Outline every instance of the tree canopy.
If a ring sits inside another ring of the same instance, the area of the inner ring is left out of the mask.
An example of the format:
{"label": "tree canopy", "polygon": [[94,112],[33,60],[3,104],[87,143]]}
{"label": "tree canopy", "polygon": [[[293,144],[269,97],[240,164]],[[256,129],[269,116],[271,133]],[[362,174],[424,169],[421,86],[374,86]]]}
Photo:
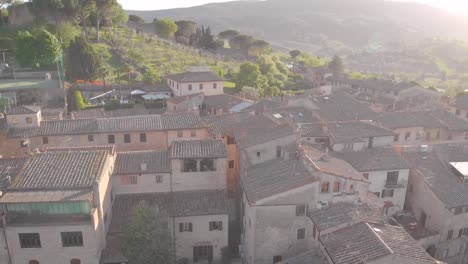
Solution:
{"label": "tree canopy", "polygon": [[160,37],[168,39],[174,37],[175,32],[177,32],[178,28],[177,24],[173,21],[169,19],[166,19],[162,18],[164,19],[158,19],[154,21],[155,29],[156,34]]}
{"label": "tree canopy", "polygon": [[102,59],[96,49],[88,42],[84,38],[80,36],[71,42],[68,50],[67,71],[67,77],[72,80],[94,80],[101,77],[100,71],[103,67]]}
{"label": "tree canopy", "polygon": [[227,30],[219,33],[218,36],[220,38],[228,41],[237,36],[240,35],[240,32],[236,30],[234,30],[230,29],[232,30]]}
{"label": "tree canopy", "polygon": [[301,51],[299,50],[291,50],[289,53],[292,58],[294,59],[300,55],[301,53]]}
{"label": "tree canopy", "polygon": [[245,86],[256,87],[258,88],[257,83],[261,74],[259,67],[255,64],[251,62],[246,62],[241,65],[238,73],[236,77],[236,87],[240,89],[241,89]]}
{"label": "tree canopy", "polygon": [[16,59],[20,65],[24,67],[33,66],[38,67],[42,65],[49,65],[56,62],[62,51],[61,45],[57,38],[45,29],[35,29],[32,35],[29,31],[18,32],[16,39]]}
{"label": "tree canopy", "polygon": [[339,56],[335,55],[332,60],[329,64],[328,66],[329,68],[332,72],[334,77],[341,76],[344,72],[344,67],[342,59]]}
{"label": "tree canopy", "polygon": [[128,20],[132,22],[139,23],[143,23],[145,22],[143,18],[139,16],[131,14],[131,15],[128,16]]}
{"label": "tree canopy", "polygon": [[127,255],[130,263],[135,264],[163,264],[172,263],[173,257],[172,238],[167,223],[167,219],[165,215],[157,211],[146,202],[140,202],[134,209],[132,215],[132,220],[127,231]]}

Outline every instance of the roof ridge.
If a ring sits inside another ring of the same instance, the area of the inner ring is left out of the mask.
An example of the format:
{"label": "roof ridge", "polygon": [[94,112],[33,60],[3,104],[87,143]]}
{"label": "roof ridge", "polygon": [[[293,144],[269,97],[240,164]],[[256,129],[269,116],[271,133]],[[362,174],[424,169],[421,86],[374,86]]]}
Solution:
{"label": "roof ridge", "polygon": [[[363,222],[367,227],[368,228],[369,228],[372,233],[373,234],[374,234],[376,238],[378,238],[389,252],[389,254],[394,254],[394,252],[391,248],[383,239],[383,238],[378,235],[376,230],[366,221],[364,222]],[[377,223],[376,225],[378,225]]]}

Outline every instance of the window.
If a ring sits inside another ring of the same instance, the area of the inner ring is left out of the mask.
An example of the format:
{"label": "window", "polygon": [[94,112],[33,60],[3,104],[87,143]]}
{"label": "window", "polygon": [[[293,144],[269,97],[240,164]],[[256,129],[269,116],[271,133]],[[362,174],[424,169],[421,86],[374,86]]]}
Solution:
{"label": "window", "polygon": [[115,136],[113,135],[108,135],[108,143],[111,144],[115,144]]}
{"label": "window", "polygon": [[394,193],[394,190],[392,189],[388,189],[390,190],[382,190],[382,194],[381,196],[382,198],[389,197],[393,197]]}
{"label": "window", "polygon": [[411,135],[411,133],[410,132],[406,132],[405,137],[405,141],[408,141],[410,139]]}
{"label": "window", "polygon": [[214,159],[202,159],[200,163],[200,170],[203,171],[216,171],[215,163]]}
{"label": "window", "polygon": [[399,171],[390,171],[386,173],[388,174],[387,175],[386,184],[396,185],[398,183]]}
{"label": "window", "polygon": [[222,228],[222,221],[210,221],[209,224],[209,230],[211,231],[216,230],[220,230],[221,232]]}
{"label": "window", "polygon": [[256,155],[259,159],[261,156],[261,152],[257,152]]}
{"label": "window", "polygon": [[200,260],[208,260],[209,263],[211,263],[213,259],[213,246],[194,246],[193,249],[193,262],[196,263]]}
{"label": "window", "polygon": [[94,142],[94,135],[88,135],[88,141],[90,142]]}
{"label": "window", "polygon": [[277,146],[276,149],[276,157],[279,158],[281,157],[282,150],[281,146]]}
{"label": "window", "polygon": [[44,137],[42,138],[43,144],[48,144],[49,142],[49,141],[48,137]]}
{"label": "window", "polygon": [[456,115],[460,115],[461,114],[461,110],[460,109],[456,109]]}
{"label": "window", "polygon": [[447,258],[448,256],[449,250],[447,249],[445,249],[442,254],[442,258]]}
{"label": "window", "polygon": [[179,137],[179,138],[183,137],[183,131],[182,130],[178,130],[177,133],[177,137]]}
{"label": "window", "polygon": [[227,144],[230,145],[235,144],[235,142],[234,137],[232,137],[228,136],[227,139]]}
{"label": "window", "polygon": [[202,90],[203,90],[203,84],[199,84],[199,89]]}
{"label": "window", "polygon": [[213,89],[216,89],[217,87],[217,83],[213,83]]}
{"label": "window", "polygon": [[447,234],[447,240],[451,240],[453,236],[453,230],[449,230]]}
{"label": "window", "polygon": [[189,84],[188,86],[188,90],[190,90],[191,92],[192,88],[192,84]]}
{"label": "window", "polygon": [[458,238],[460,238],[463,234],[463,229],[460,229],[458,234]]}
{"label": "window", "polygon": [[454,214],[457,215],[464,213],[463,212],[463,208],[461,205],[460,207],[456,207],[454,210]]}
{"label": "window", "polygon": [[333,192],[340,192],[340,181],[335,181],[333,184]]}
{"label": "window", "polygon": [[191,222],[182,222],[184,223],[179,223],[179,232],[193,232],[193,226]]}
{"label": "window", "polygon": [[131,175],[130,178],[130,184],[137,184],[138,182],[138,176],[134,175]]}
{"label": "window", "polygon": [[324,193],[328,193],[329,191],[329,182],[323,182],[321,186],[321,192]]}
{"label": "window", "polygon": [[353,150],[353,144],[344,144],[344,150]]}
{"label": "window", "polygon": [[30,264],[40,264],[39,261],[35,260],[31,260],[27,263]]}
{"label": "window", "polygon": [[194,159],[184,159],[183,161],[183,165],[182,172],[196,172],[197,170],[197,161]]}
{"label": "window", "polygon": [[399,135],[395,135],[394,138],[394,142],[397,142],[399,139]]}
{"label": "window", "polygon": [[146,133],[140,133],[140,142],[147,142],[147,137]]}
{"label": "window", "polygon": [[304,205],[297,205],[296,208],[296,216],[304,216],[306,212],[306,206]]}
{"label": "window", "polygon": [[161,175],[156,175],[155,178],[155,182],[158,183],[162,183],[163,181],[163,176]]}
{"label": "window", "polygon": [[196,137],[196,130],[191,130],[191,137]]}
{"label": "window", "polygon": [[74,247],[83,246],[83,239],[82,232],[61,232],[62,246],[65,247]]}
{"label": "window", "polygon": [[234,164],[235,161],[234,160],[230,160],[229,163],[229,168],[232,168],[230,169],[234,168],[235,162]]}
{"label": "window", "polygon": [[19,234],[20,247],[23,248],[41,248],[40,236],[39,233],[19,233],[18,236]]}
{"label": "window", "polygon": [[26,117],[26,122],[27,124],[31,124],[32,122],[32,118],[30,117]]}
{"label": "window", "polygon": [[27,147],[29,143],[28,140],[21,140],[20,142],[20,146],[23,148]]}
{"label": "window", "polygon": [[131,141],[131,135],[129,134],[124,134],[124,143],[130,143]]}
{"label": "window", "polygon": [[374,192],[374,193],[378,199],[379,197],[380,199],[380,192]]}
{"label": "window", "polygon": [[297,229],[297,240],[301,240],[305,239],[305,228],[300,228],[302,229]]}
{"label": "window", "polygon": [[72,259],[70,262],[70,264],[81,264],[81,261],[78,259]]}
{"label": "window", "polygon": [[370,178],[369,177],[369,173],[363,173],[363,177],[366,179]]}
{"label": "window", "polygon": [[280,255],[276,256],[274,256],[273,259],[273,263],[278,263],[282,261],[282,256]]}

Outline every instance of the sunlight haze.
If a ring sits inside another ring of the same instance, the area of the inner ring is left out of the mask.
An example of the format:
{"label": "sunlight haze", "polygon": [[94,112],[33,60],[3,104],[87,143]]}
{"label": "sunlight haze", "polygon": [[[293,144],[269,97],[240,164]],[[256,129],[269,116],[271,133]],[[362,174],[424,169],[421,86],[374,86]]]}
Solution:
{"label": "sunlight haze", "polygon": [[[215,1],[205,0],[182,0],[160,1],[136,0],[119,0],[119,3],[121,3],[125,9],[132,10],[156,10],[186,7],[201,5],[209,3],[224,2],[228,2],[231,0],[219,0]],[[448,11],[462,15],[468,16],[468,2],[463,0],[398,0],[396,1],[409,2],[417,2],[434,6],[442,8]]]}

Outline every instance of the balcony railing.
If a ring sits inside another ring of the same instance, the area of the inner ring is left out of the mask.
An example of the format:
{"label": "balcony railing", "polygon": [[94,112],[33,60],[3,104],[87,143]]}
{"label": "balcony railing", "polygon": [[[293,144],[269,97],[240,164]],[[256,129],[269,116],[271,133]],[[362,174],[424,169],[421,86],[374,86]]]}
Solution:
{"label": "balcony railing", "polygon": [[405,188],[407,184],[407,182],[403,180],[399,180],[401,181],[385,181],[385,187],[388,188]]}

